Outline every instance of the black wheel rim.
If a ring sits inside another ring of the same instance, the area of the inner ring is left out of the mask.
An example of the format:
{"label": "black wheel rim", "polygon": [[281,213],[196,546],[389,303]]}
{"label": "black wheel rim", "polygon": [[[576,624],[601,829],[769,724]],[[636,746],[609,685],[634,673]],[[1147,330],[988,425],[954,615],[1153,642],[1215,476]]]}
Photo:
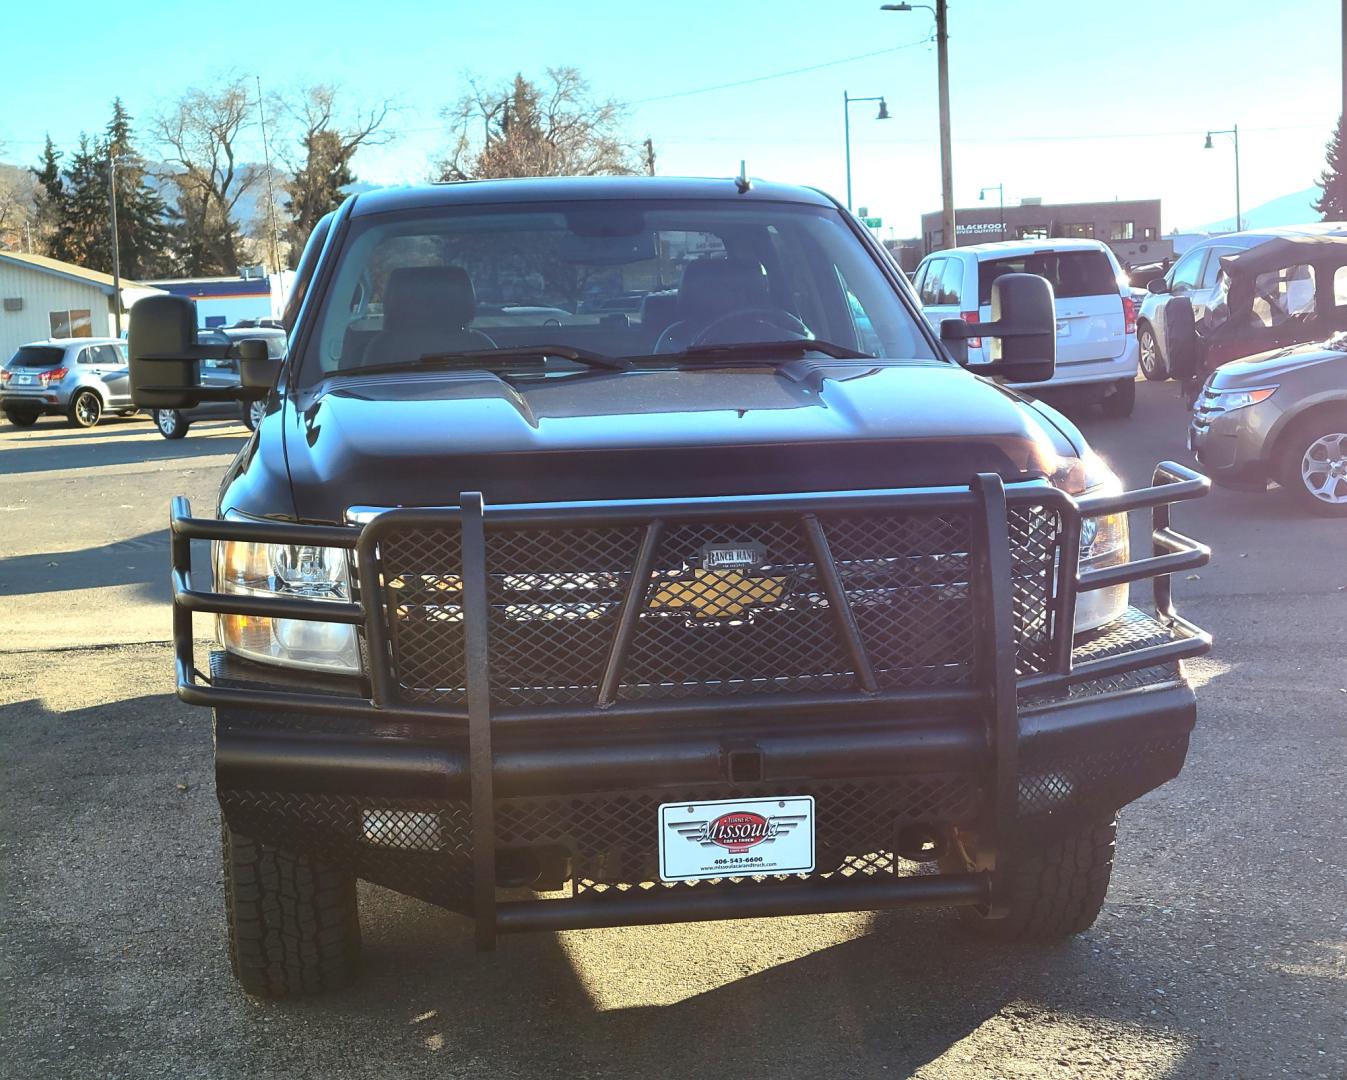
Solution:
{"label": "black wheel rim", "polygon": [[76,417],[83,426],[91,426],[96,423],[99,417],[98,403],[91,394],[86,393],[79,396],[76,402]]}

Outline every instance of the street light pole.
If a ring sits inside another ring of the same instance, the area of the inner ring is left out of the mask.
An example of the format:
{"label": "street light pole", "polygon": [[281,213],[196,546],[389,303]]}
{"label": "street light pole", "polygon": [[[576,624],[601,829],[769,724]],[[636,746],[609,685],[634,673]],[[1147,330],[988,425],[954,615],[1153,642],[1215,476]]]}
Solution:
{"label": "street light pole", "polygon": [[109,190],[112,258],[114,293],[113,300],[115,331],[115,336],[121,338],[122,332],[121,305],[122,307],[116,187],[115,179],[117,158],[109,146]]}
{"label": "street light pole", "polygon": [[919,7],[932,12],[935,21],[938,67],[938,100],[941,158],[942,218],[943,246],[957,247],[952,174],[952,149],[949,90],[947,0],[935,0],[935,7],[923,4],[897,3],[880,5],[883,11],[910,11]]}
{"label": "street light pole", "polygon": [[881,104],[876,119],[881,120],[888,119],[889,115],[885,99],[881,96],[863,97],[851,97],[848,92],[844,91],[844,132],[846,175],[846,206],[849,212],[853,208],[852,185],[849,112],[851,104],[877,101]]}
{"label": "street light pole", "polygon": [[1236,232],[1242,231],[1242,222],[1239,153],[1238,125],[1234,124],[1231,129],[1217,130],[1209,130],[1206,135],[1205,148],[1212,149],[1212,135],[1231,135],[1233,139],[1234,151],[1236,217]]}

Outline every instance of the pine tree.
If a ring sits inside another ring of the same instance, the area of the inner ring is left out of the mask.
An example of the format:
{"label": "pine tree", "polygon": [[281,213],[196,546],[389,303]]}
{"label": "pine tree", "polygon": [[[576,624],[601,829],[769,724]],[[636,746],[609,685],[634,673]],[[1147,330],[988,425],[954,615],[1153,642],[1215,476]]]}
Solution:
{"label": "pine tree", "polygon": [[36,226],[39,242],[43,251],[51,257],[69,261],[69,252],[65,249],[64,228],[66,212],[66,197],[60,164],[63,155],[56,150],[48,133],[40,166],[30,170],[39,185],[36,195]]}
{"label": "pine tree", "polygon": [[119,98],[114,98],[113,115],[105,130],[102,146],[105,152],[102,167],[105,183],[109,161],[115,161],[114,177],[117,203],[118,241],[122,275],[132,279],[149,279],[163,275],[171,271],[169,251],[172,238],[165,202],[149,181],[145,162],[134,146],[130,116]]}
{"label": "pine tree", "polygon": [[1344,118],[1340,116],[1338,123],[1327,146],[1327,167],[1321,175],[1318,185],[1321,189],[1321,195],[1313,204],[1314,209],[1321,214],[1324,220],[1347,221],[1347,143],[1344,139]]}

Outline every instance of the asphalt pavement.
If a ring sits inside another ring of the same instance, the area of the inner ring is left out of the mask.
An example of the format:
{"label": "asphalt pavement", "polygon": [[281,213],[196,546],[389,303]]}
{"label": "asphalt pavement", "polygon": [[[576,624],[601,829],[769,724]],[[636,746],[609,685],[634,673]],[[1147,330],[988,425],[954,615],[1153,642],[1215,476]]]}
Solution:
{"label": "asphalt pavement", "polygon": [[[1110,899],[1094,929],[1056,947],[993,947],[964,937],[950,912],[827,916],[537,935],[504,941],[496,954],[476,954],[467,923],[421,903],[362,885],[365,977],[348,991],[296,1004],[254,1001],[236,988],[227,966],[208,714],[173,697],[168,626],[166,507],[176,493],[208,513],[221,472],[247,436],[239,424],[201,423],[182,442],[164,442],[145,420],[111,420],[87,433],[47,419],[28,431],[0,425],[0,1075],[18,1077],[833,1077],[1347,1077],[1347,534],[1342,523],[1304,517],[1276,490],[1262,497],[1222,492],[1176,511],[1176,526],[1215,545],[1214,564],[1175,582],[1182,610],[1217,635],[1213,656],[1191,665],[1200,700],[1199,725],[1183,775],[1124,811]],[[1144,483],[1160,457],[1182,460],[1184,412],[1172,386],[1143,384],[1130,421],[1078,416],[1092,442],[1132,486]]]}

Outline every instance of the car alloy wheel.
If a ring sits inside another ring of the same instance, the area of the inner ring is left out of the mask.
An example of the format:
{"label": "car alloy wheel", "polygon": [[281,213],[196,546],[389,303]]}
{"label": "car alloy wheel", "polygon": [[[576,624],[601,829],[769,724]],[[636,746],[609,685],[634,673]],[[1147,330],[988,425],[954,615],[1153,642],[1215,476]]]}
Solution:
{"label": "car alloy wheel", "polygon": [[1315,439],[1305,450],[1300,463],[1300,476],[1307,492],[1313,497],[1330,507],[1347,509],[1347,432],[1328,432]]}
{"label": "car alloy wheel", "polygon": [[1145,378],[1150,381],[1162,381],[1168,377],[1165,369],[1153,331],[1149,326],[1143,326],[1139,333],[1139,365]]}
{"label": "car alloy wheel", "polygon": [[267,411],[267,404],[265,399],[257,401],[251,402],[248,406],[247,412],[246,425],[250,430],[255,430],[260,426]]}
{"label": "car alloy wheel", "polygon": [[155,423],[161,435],[167,439],[178,439],[184,436],[189,425],[178,410],[172,409],[156,409],[154,413]]}
{"label": "car alloy wheel", "polygon": [[97,394],[89,390],[79,391],[72,403],[70,411],[70,420],[77,426],[83,428],[90,428],[96,425],[101,417],[102,409],[102,403]]}

